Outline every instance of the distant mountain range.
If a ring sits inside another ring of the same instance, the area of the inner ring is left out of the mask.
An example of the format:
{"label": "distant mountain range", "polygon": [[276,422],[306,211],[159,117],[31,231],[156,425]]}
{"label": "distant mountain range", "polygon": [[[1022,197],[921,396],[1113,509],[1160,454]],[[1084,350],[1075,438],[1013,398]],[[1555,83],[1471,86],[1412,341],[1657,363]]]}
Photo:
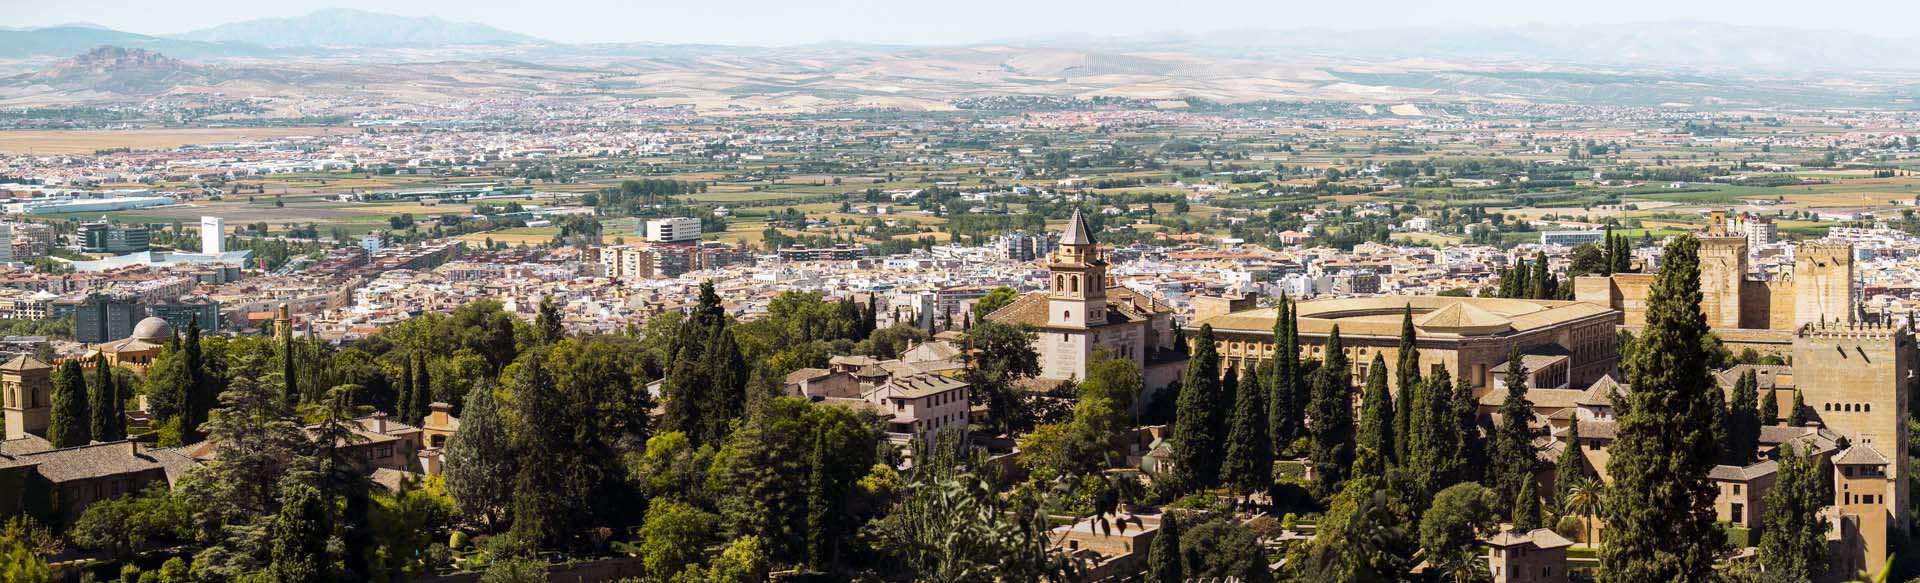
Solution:
{"label": "distant mountain range", "polygon": [[[1113,37],[1073,34],[1030,36],[969,45],[1098,51],[1113,53],[1169,52],[1270,59],[1314,57],[1379,60],[1440,59],[1528,65],[1554,64],[1681,67],[1695,69],[1920,71],[1920,38],[1887,38],[1831,31],[1743,26],[1697,22],[1660,22],[1635,24],[1404,28],[1360,31],[1303,30],[1239,30],[1200,34],[1177,33]],[[206,61],[263,59],[374,62],[419,62],[424,60],[494,58],[570,64],[581,58],[644,58],[725,54],[774,56],[800,50],[831,48],[890,50],[913,48],[837,42],[803,47],[736,47],[713,45],[670,45],[644,42],[577,44],[560,43],[477,23],[329,8],[300,17],[248,20],[175,35],[157,36],[117,31],[86,23],[34,29],[0,29],[0,59],[59,59],[102,45],[157,50],[178,58]]]}
{"label": "distant mountain range", "polygon": [[1680,21],[1619,24],[1482,27],[1430,27],[1351,31],[1308,29],[1283,31],[1243,30],[1204,34],[1167,34],[1123,37],[1053,36],[1026,37],[1005,41],[1014,45],[1143,50],[1174,50],[1245,56],[1313,55],[1388,59],[1429,58],[1618,65],[1656,65],[1756,69],[1812,69],[1844,67],[1884,70],[1920,70],[1920,38],[1883,38],[1847,32]]}
{"label": "distant mountain range", "polygon": [[273,48],[382,47],[433,47],[467,45],[546,44],[544,40],[477,23],[453,22],[434,17],[407,17],[348,9],[324,9],[299,17],[258,19],[232,23],[172,36],[176,39],[220,43],[240,43]]}
{"label": "distant mountain range", "polygon": [[1122,37],[1062,36],[1019,38],[968,46],[911,46],[838,43],[785,47],[633,43],[562,44],[477,24],[330,9],[299,18],[247,21],[163,38],[79,24],[0,33],[0,106],[111,102],[169,94],[256,98],[291,104],[313,94],[351,95],[386,103],[421,103],[447,99],[540,94],[663,105],[793,111],[835,108],[951,109],[956,101],[1003,96],[1110,97],[1173,102],[1191,97],[1222,103],[1298,100],[1442,104],[1486,100],[1650,106],[1920,108],[1920,39],[1890,39],[1842,33],[1689,23],[1631,25],[1408,29],[1356,32],[1315,30]]}

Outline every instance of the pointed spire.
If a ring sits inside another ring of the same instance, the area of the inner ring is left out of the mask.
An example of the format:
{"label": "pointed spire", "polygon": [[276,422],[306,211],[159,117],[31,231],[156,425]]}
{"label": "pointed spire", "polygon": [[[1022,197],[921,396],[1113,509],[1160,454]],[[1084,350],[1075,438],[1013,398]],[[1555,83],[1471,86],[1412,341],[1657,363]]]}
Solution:
{"label": "pointed spire", "polygon": [[1061,245],[1090,245],[1095,243],[1081,211],[1077,207],[1069,221],[1068,227],[1061,241]]}

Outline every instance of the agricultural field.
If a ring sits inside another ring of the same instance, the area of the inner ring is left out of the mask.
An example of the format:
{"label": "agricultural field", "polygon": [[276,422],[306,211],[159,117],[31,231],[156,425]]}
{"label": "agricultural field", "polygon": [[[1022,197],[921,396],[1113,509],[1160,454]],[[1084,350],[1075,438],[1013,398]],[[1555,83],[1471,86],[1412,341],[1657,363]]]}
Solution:
{"label": "agricultural field", "polygon": [[103,130],[0,130],[0,153],[73,154],[88,154],[98,151],[124,148],[138,150],[171,149],[186,145],[239,141],[251,141],[299,136],[321,136],[357,133],[354,129],[335,127],[291,127],[263,128],[190,128]]}

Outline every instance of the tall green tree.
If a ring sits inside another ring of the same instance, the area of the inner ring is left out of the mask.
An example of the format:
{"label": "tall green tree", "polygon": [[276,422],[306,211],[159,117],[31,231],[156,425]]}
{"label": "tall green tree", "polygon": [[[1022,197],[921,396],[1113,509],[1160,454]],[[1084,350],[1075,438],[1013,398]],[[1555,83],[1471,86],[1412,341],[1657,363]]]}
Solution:
{"label": "tall green tree", "polygon": [[1530,423],[1533,417],[1533,405],[1527,396],[1529,373],[1517,349],[1510,349],[1505,379],[1506,395],[1498,411],[1500,418],[1490,446],[1491,469],[1495,488],[1510,499],[1523,489],[1531,491],[1533,487],[1533,472],[1537,459],[1533,440],[1535,435]]}
{"label": "tall green tree", "polygon": [[1384,478],[1393,462],[1395,414],[1391,394],[1388,390],[1386,364],[1380,353],[1376,352],[1367,370],[1367,376],[1362,398],[1362,410],[1358,431],[1358,447],[1356,454],[1355,476],[1371,476]]}
{"label": "tall green tree", "polygon": [[1245,495],[1265,492],[1273,486],[1273,452],[1266,423],[1268,410],[1265,401],[1266,388],[1252,378],[1247,378],[1238,383],[1226,447],[1226,457],[1222,469],[1222,480],[1236,492]]}
{"label": "tall green tree", "polygon": [[1474,394],[1474,387],[1468,375],[1462,375],[1455,383],[1449,402],[1457,438],[1451,441],[1455,449],[1453,458],[1459,465],[1459,472],[1452,477],[1456,481],[1470,480],[1477,481],[1482,478],[1487,462],[1486,440],[1480,426],[1478,412],[1479,403]]}
{"label": "tall green tree", "polygon": [[99,441],[117,441],[125,437],[124,424],[124,400],[121,396],[119,387],[114,378],[113,368],[108,365],[104,353],[96,353],[92,363],[94,372],[89,379],[88,395],[90,418],[90,432],[93,439]]}
{"label": "tall green tree", "polygon": [[1460,464],[1458,443],[1465,438],[1454,415],[1451,399],[1453,381],[1446,369],[1442,368],[1422,381],[1423,387],[1414,397],[1414,418],[1412,425],[1420,435],[1409,443],[1408,475],[1423,498],[1437,493],[1458,479]]}
{"label": "tall green tree", "polygon": [[294,333],[290,327],[281,332],[279,352],[282,370],[281,375],[283,386],[282,398],[284,406],[291,410],[303,402],[302,394],[297,380],[299,376],[297,368],[297,348]]}
{"label": "tall green tree", "polygon": [[1522,488],[1516,492],[1512,514],[1512,523],[1515,530],[1521,532],[1526,532],[1546,526],[1543,509],[1537,493],[1533,488]]}
{"label": "tall green tree", "polygon": [[1781,419],[1778,416],[1779,406],[1777,389],[1769,389],[1762,400],[1758,410],[1759,421],[1762,426],[1771,426],[1780,423]]}
{"label": "tall green tree", "polygon": [[1690,583],[1711,581],[1716,554],[1726,545],[1712,506],[1718,489],[1708,476],[1721,451],[1714,438],[1719,420],[1714,417],[1723,398],[1711,379],[1702,340],[1709,330],[1700,306],[1698,239],[1682,234],[1669,243],[1649,295],[1646,319],[1631,376],[1630,405],[1618,423],[1607,469],[1613,480],[1603,514],[1608,527],[1607,540],[1600,553],[1605,581],[1671,581]]}
{"label": "tall green tree", "polygon": [[1268,383],[1269,426],[1272,451],[1283,452],[1298,438],[1305,435],[1305,405],[1308,399],[1306,383],[1301,374],[1300,349],[1297,331],[1297,322],[1292,301],[1283,296],[1278,304],[1274,331],[1276,347],[1272,373],[1265,376]]}
{"label": "tall green tree", "polygon": [[1791,443],[1781,446],[1775,485],[1765,495],[1767,515],[1759,546],[1759,559],[1768,572],[1782,574],[1784,580],[1798,581],[1819,579],[1827,564],[1827,521],[1819,514],[1830,500],[1825,494],[1824,473],[1819,459],[1803,453]]}
{"label": "tall green tree", "polygon": [[1558,283],[1551,271],[1544,250],[1537,253],[1529,288],[1534,299],[1556,299],[1558,292]]}
{"label": "tall green tree", "polygon": [[1569,491],[1580,479],[1588,477],[1586,456],[1581,444],[1579,419],[1577,417],[1571,420],[1565,441],[1565,447],[1556,464],[1555,487],[1555,498],[1563,504],[1568,499]]}
{"label": "tall green tree", "polygon": [[1726,427],[1726,448],[1725,463],[1737,466],[1744,466],[1753,462],[1758,452],[1761,422],[1758,397],[1757,377],[1753,369],[1748,369],[1737,379],[1729,405],[1728,414],[1723,422]]}
{"label": "tall green tree", "polygon": [[1224,453],[1224,427],[1217,421],[1216,404],[1220,396],[1220,364],[1214,341],[1214,334],[1211,325],[1203,325],[1195,339],[1193,351],[1177,398],[1175,424],[1172,436],[1172,443],[1177,483],[1188,489],[1205,489],[1217,484]]}
{"label": "tall green tree", "polygon": [[69,359],[61,364],[52,376],[52,406],[50,422],[47,432],[47,437],[55,449],[85,445],[91,441],[91,419],[88,393],[84,373],[77,359]]}
{"label": "tall green tree", "polygon": [[415,354],[413,362],[411,385],[413,389],[403,422],[413,424],[421,423],[428,413],[429,407],[433,399],[433,383],[427,356],[423,354]]}
{"label": "tall green tree", "polygon": [[535,323],[535,329],[541,344],[550,345],[556,343],[565,337],[564,318],[551,294],[543,297],[538,307]]}
{"label": "tall green tree", "polygon": [[1806,415],[1806,410],[1801,391],[1794,390],[1793,400],[1787,421],[1787,425],[1793,427],[1804,427],[1808,422]]}
{"label": "tall green tree", "polygon": [[512,482],[517,473],[518,456],[515,451],[504,420],[490,388],[484,383],[475,386],[466,399],[466,407],[462,410],[460,430],[448,439],[443,449],[445,490],[463,514],[492,528],[498,528],[513,500]]}
{"label": "tall green tree", "polygon": [[1035,344],[1038,332],[1024,324],[1010,324],[988,320],[975,325],[964,334],[974,349],[974,357],[965,377],[973,386],[973,393],[977,398],[983,396],[988,409],[989,425],[1002,432],[1028,429],[1033,422],[1016,392],[1015,381],[1038,375],[1041,370]]}
{"label": "tall green tree", "polygon": [[185,395],[181,421],[183,443],[199,442],[205,435],[202,426],[209,421],[212,409],[219,403],[220,397],[225,388],[225,380],[222,375],[224,364],[217,359],[207,359],[197,317],[189,320],[187,332],[181,341],[185,357],[185,364],[192,380]]}
{"label": "tall green tree", "polygon": [[[1450,486],[1438,492],[1419,521],[1420,545],[1428,562],[1436,571],[1444,573],[1477,571],[1477,563],[1485,554],[1481,549],[1480,539],[1495,533],[1498,526],[1500,500],[1497,493],[1477,483],[1465,482]],[[1449,583],[1458,583],[1458,579],[1452,579]]]}
{"label": "tall green tree", "polygon": [[1412,456],[1415,441],[1424,439],[1425,428],[1421,422],[1424,383],[1421,378],[1416,332],[1410,304],[1404,308],[1400,341],[1397,355],[1395,409],[1394,435],[1395,439],[1394,459],[1396,463],[1406,464]]}
{"label": "tall green tree", "polygon": [[1157,533],[1149,546],[1146,576],[1145,583],[1184,583],[1186,579],[1180,548],[1180,530],[1178,516],[1173,513],[1164,513]]}
{"label": "tall green tree", "polygon": [[283,504],[280,512],[273,522],[270,573],[276,581],[292,583],[321,583],[332,580],[327,548],[330,529],[327,503],[318,490],[310,486],[295,485],[287,488],[282,496]]}
{"label": "tall green tree", "polygon": [[586,425],[586,420],[574,417],[574,409],[559,390],[542,353],[529,353],[519,364],[512,386],[520,429],[515,435],[515,451],[534,456],[519,464],[514,483],[512,536],[543,546],[557,548],[570,546],[573,537],[587,518],[587,498],[598,477],[588,474],[596,466],[581,456],[575,445],[575,429]]}
{"label": "tall green tree", "polygon": [[1343,348],[1337,324],[1329,333],[1324,349],[1325,361],[1315,372],[1312,387],[1312,397],[1308,415],[1308,428],[1311,439],[1311,457],[1315,470],[1314,488],[1319,495],[1326,496],[1338,491],[1354,463],[1355,451],[1352,390],[1349,365]]}

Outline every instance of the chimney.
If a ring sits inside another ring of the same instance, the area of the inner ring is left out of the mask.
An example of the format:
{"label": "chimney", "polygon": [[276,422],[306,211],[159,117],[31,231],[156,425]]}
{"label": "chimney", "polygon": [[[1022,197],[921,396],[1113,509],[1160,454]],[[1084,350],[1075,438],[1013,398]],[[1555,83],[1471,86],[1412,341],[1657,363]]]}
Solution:
{"label": "chimney", "polygon": [[380,434],[386,434],[386,429],[387,414],[384,412],[377,412],[373,415],[374,427],[374,432]]}

